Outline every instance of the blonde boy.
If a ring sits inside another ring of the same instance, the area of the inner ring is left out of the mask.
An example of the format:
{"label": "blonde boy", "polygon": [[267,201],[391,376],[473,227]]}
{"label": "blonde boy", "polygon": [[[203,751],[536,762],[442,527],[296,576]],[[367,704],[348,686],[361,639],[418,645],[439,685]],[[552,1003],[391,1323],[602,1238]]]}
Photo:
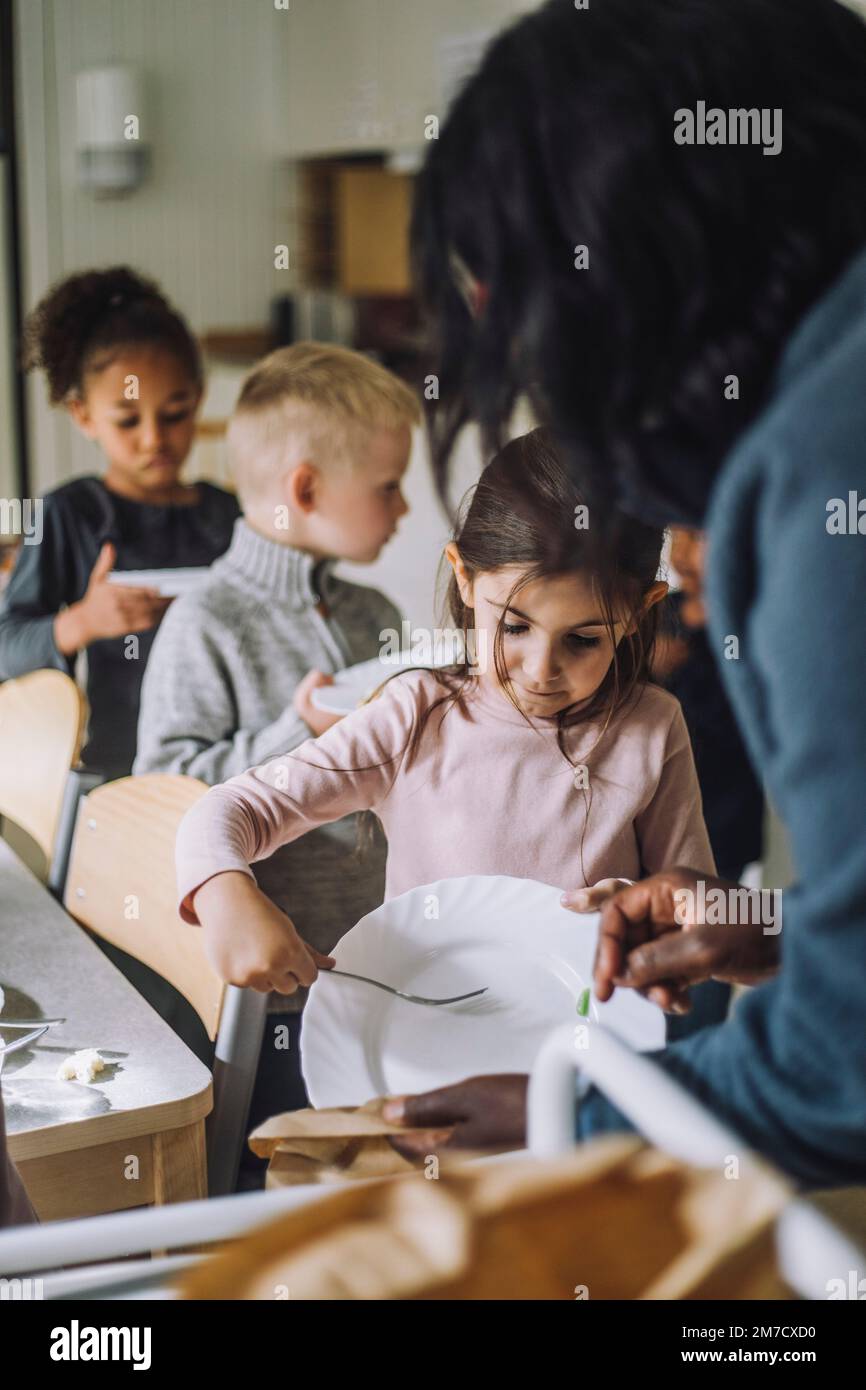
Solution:
{"label": "blonde boy", "polygon": [[243,385],[227,434],[243,517],[237,521],[230,549],[211,569],[205,584],[172,603],[151,652],[142,697],[135,770],[182,772],[215,784],[322,731],[334,721],[311,703],[309,691],[336,670],[379,654],[381,630],[399,622],[399,613],[379,592],[337,579],[332,572],[338,558],[362,564],[374,561],[408,509],[400,489],[420,408],[411,389],[385,369],[356,352],[328,344],[302,343],[272,353],[255,366]]}
{"label": "blonde boy", "polygon": [[[229,551],[213,565],[202,586],[175,600],[164,618],[150,656],[142,690],[135,772],[183,773],[215,785],[324,731],[335,720],[312,705],[310,691],[340,669],[378,655],[382,629],[400,627],[401,615],[381,593],[335,577],[335,561],[373,562],[408,509],[400,489],[420,408],[411,390],[385,369],[356,352],[326,344],[302,343],[271,353],[253,369],[243,386],[227,435],[244,515],[236,524]],[[318,953],[326,953],[359,918],[383,900],[385,846],[381,836],[360,858],[356,854],[356,817],[348,817],[280,850],[255,868],[259,885],[294,921],[303,939]],[[276,981],[269,1011],[295,1013],[302,1005],[302,993],[286,995]],[[284,1090],[271,1103],[289,1109],[293,1097]]]}

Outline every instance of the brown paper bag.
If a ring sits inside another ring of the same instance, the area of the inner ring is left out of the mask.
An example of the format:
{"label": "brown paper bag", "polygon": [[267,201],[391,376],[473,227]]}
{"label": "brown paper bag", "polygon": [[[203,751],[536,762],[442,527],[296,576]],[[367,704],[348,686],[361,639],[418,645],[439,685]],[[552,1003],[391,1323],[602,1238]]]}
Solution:
{"label": "brown paper bag", "polygon": [[[266,1180],[267,1188],[320,1182],[327,1183],[398,1176],[415,1172],[424,1162],[406,1159],[389,1144],[387,1135],[424,1132],[389,1123],[382,1118],[383,1099],[375,1099],[362,1106],[288,1112],[271,1118],[250,1134],[248,1142],[254,1153],[270,1160]],[[466,1157],[465,1151],[455,1159],[450,1156],[444,1161],[448,1167]]]}
{"label": "brown paper bag", "polygon": [[426,1180],[423,1170],[395,1179],[348,1187],[279,1218],[185,1275],[180,1296],[197,1299],[436,1299],[779,1298],[789,1296],[775,1266],[773,1225],[790,1192],[784,1182],[755,1162],[733,1182],[717,1171],[693,1169],[651,1149],[632,1136],[600,1137],[561,1159],[544,1161],[524,1156],[444,1172],[438,1181]]}

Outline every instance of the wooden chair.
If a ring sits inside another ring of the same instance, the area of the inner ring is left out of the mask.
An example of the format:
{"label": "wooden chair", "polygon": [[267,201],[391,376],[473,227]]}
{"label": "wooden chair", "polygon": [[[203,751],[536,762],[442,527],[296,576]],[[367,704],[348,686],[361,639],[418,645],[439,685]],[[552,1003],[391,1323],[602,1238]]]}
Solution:
{"label": "wooden chair", "polygon": [[149,774],[102,784],[81,799],[63,898],[66,908],[78,922],[160,974],[190,1002],[214,1044],[214,1109],[208,1120],[208,1166],[210,1195],[230,1194],[234,1189],[265,1024],[267,995],[226,985],[216,974],[205,955],[202,929],[183,923],[176,909],[175,836],[183,815],[208,790],[204,783],[181,775]]}
{"label": "wooden chair", "polygon": [[54,857],[70,769],[78,762],[88,707],[83,693],[67,674],[46,668],[0,684],[0,815],[24,831],[46,860],[46,872]]}

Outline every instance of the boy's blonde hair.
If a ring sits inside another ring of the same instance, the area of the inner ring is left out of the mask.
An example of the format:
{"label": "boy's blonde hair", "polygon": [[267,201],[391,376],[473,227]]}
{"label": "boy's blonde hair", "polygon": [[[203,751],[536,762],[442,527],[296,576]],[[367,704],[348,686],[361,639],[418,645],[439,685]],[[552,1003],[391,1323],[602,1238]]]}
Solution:
{"label": "boy's blonde hair", "polygon": [[245,380],[227,431],[237,489],[244,508],[271,495],[280,473],[307,459],[322,467],[334,461],[350,462],[362,432],[371,427],[398,428],[420,422],[420,405],[413,391],[390,371],[358,352],[328,343],[302,342],[274,351],[255,366]]}

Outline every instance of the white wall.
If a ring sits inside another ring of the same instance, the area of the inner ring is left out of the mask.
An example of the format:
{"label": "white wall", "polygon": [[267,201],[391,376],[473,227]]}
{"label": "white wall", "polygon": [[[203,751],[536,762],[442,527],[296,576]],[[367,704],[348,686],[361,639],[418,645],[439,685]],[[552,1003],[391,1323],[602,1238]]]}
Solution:
{"label": "white wall", "polygon": [[5,290],[11,279],[11,247],[9,243],[9,231],[11,214],[8,159],[0,158],[0,497],[11,498],[17,494],[17,467],[15,453],[14,422],[15,418],[14,391],[14,336],[12,320],[12,303]]}
{"label": "white wall", "polygon": [[[156,278],[195,328],[264,325],[271,295],[290,286],[287,274],[272,268],[288,188],[278,160],[285,60],[285,18],[271,4],[234,0],[18,0],[16,46],[24,211],[25,308],[31,308],[53,280],[78,269],[125,261]],[[137,65],[144,72],[151,122],[141,137],[152,145],[153,172],[141,189],[124,199],[98,200],[77,187],[75,175],[75,74],[86,67],[115,62]],[[98,470],[98,459],[59,411],[48,412],[42,380],[31,385],[33,487],[38,493],[77,473]]]}
{"label": "white wall", "polygon": [[[293,288],[294,272],[273,269],[273,246],[290,239],[294,204],[287,158],[299,150],[323,151],[370,141],[382,144],[419,140],[424,111],[434,111],[478,35],[488,34],[534,6],[537,0],[289,0],[288,9],[276,10],[274,0],[16,0],[16,69],[23,207],[24,303],[30,309],[53,281],[77,269],[128,260],[158,279],[196,328],[263,325],[272,294]],[[100,202],[75,186],[74,77],[85,67],[108,62],[133,63],[142,69],[148,85],[153,173],[146,185],[129,199]],[[33,488],[37,494],[71,476],[98,468],[100,460],[60,412],[47,410],[42,380],[33,380],[29,392]],[[846,0],[862,12],[866,0]]]}
{"label": "white wall", "polygon": [[[294,273],[273,269],[273,246],[291,242],[293,197],[288,160],[298,149],[331,149],[335,115],[343,148],[358,146],[351,132],[364,128],[373,144],[390,144],[397,128],[372,129],[368,114],[375,108],[403,117],[402,135],[423,139],[418,92],[439,92],[443,79],[440,41],[491,32],[531,5],[524,0],[290,0],[289,9],[276,9],[273,0],[16,0],[16,57],[22,177],[25,309],[31,308],[52,282],[75,270],[125,261],[155,277],[198,331],[213,327],[254,327],[266,324],[271,296],[294,288]],[[125,199],[98,200],[77,187],[75,171],[75,75],[86,67],[125,62],[144,72],[150,121],[141,136],[153,149],[153,173],[141,189]],[[30,384],[33,487],[37,494],[74,475],[99,468],[98,457],[60,411],[48,411],[42,380]]]}
{"label": "white wall", "polygon": [[517,15],[535,8],[539,0],[291,0],[288,82],[285,88],[286,139],[294,153],[329,153],[380,146],[416,147],[423,142],[425,117],[442,114],[460,79],[473,69],[488,38]]}
{"label": "white wall", "polygon": [[[16,0],[16,48],[25,263],[24,308],[31,309],[52,282],[76,270],[126,261],[157,279],[196,329],[264,326],[272,295],[294,288],[295,274],[273,269],[273,247],[291,240],[294,200],[290,156],[301,148],[321,152],[330,147],[337,96],[332,77],[338,72],[340,139],[367,120],[371,106],[403,117],[402,136],[412,135],[419,114],[447,81],[438,42],[490,32],[533,5],[525,0],[291,0],[288,10],[276,10],[271,0]],[[141,136],[152,145],[152,175],[139,191],[124,199],[98,200],[76,186],[74,76],[85,67],[117,62],[137,66],[144,74],[151,120]],[[360,581],[382,586],[414,624],[432,627],[434,575],[448,526],[435,498],[422,439],[417,437],[405,488],[412,512],[376,566],[346,569]],[[36,496],[74,475],[102,470],[98,452],[75,431],[64,412],[47,408],[43,379],[29,382],[32,488]],[[209,414],[225,416],[243,373],[222,369],[214,376]],[[187,473],[221,477],[223,470],[222,444],[197,444]],[[470,432],[457,454],[456,474],[466,486],[478,473],[479,456]]]}
{"label": "white wall", "polygon": [[[374,564],[366,566],[343,564],[338,569],[342,575],[359,583],[381,588],[414,626],[430,629],[441,624],[441,604],[434,602],[439,561],[449,534],[448,521],[435,493],[424,436],[418,429],[415,434],[409,468],[405,477],[403,491],[410,510],[400,522],[397,533]],[[469,428],[459,442],[453,461],[452,497],[459,498],[478,476],[480,459],[475,428]]]}

